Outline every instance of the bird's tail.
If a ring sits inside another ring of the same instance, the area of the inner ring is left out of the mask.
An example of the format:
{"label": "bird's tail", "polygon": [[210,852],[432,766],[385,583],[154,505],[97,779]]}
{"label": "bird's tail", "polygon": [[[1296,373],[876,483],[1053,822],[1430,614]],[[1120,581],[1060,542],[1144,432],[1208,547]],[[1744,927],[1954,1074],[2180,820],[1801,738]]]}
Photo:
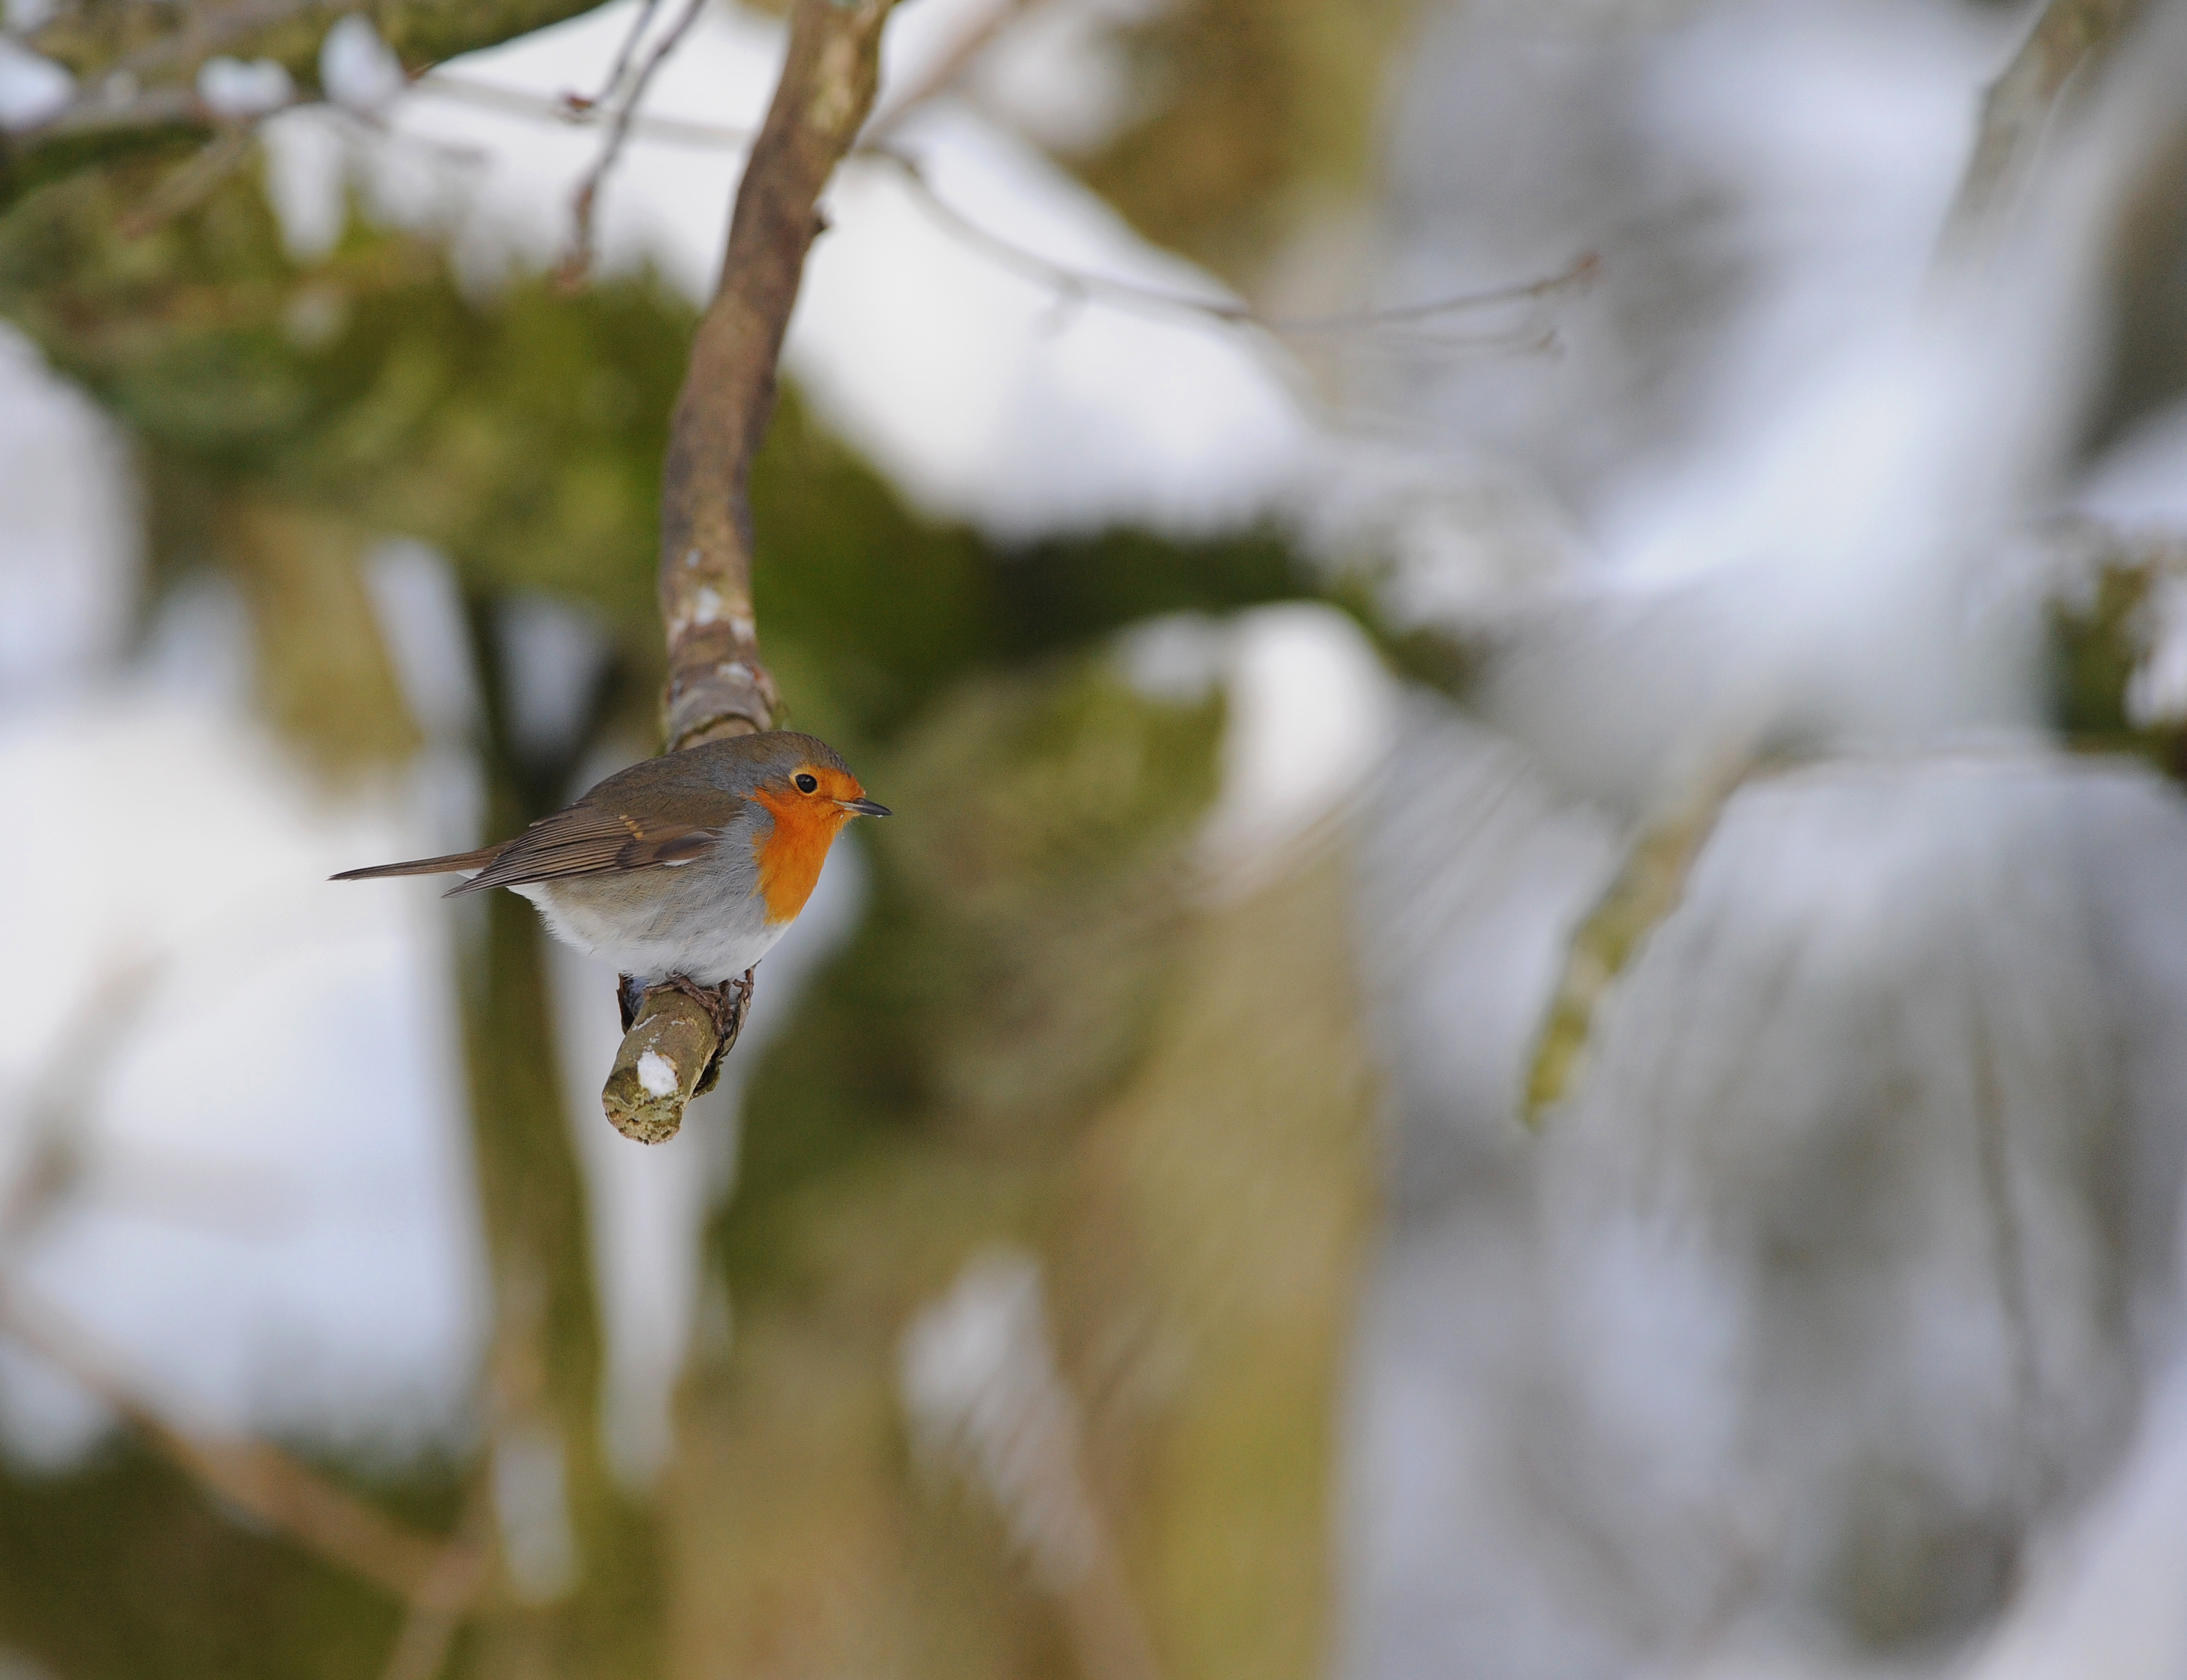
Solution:
{"label": "bird's tail", "polygon": [[333,875],[329,879],[341,881],[388,877],[441,874],[486,868],[500,848],[490,846],[473,851],[353,869]]}

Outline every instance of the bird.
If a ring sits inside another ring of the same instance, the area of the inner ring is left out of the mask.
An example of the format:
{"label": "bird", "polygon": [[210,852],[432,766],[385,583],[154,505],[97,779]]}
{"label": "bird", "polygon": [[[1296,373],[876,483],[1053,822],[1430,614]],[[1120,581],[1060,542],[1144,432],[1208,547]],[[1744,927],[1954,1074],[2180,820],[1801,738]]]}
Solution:
{"label": "bird", "polygon": [[604,778],[575,801],[509,840],[475,851],[344,871],[334,881],[474,871],[444,897],[507,887],[531,900],[559,940],[616,964],[624,1030],[629,1031],[645,990],[666,984],[689,992],[707,1009],[724,1039],[732,1038],[751,992],[751,970],[805,907],[835,838],[854,817],[893,814],[870,797],[834,748],[812,735],[777,729],[709,742],[636,763]]}

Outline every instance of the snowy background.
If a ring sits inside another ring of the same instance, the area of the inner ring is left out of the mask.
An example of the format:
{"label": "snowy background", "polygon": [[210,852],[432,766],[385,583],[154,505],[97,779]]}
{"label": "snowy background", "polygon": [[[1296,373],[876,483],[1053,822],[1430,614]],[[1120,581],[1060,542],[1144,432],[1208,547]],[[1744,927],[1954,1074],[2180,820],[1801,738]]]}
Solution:
{"label": "snowy background", "polygon": [[[1934,261],[1980,99],[2032,14],[1955,0],[1746,0],[1656,6],[1420,6],[1386,69],[1375,187],[1315,233],[1343,247],[1316,305],[1391,305],[1541,277],[1594,251],[1600,278],[1546,308],[1553,351],[1482,347],[1456,323],[1302,343],[1173,312],[1071,300],[953,233],[885,162],[853,160],[834,187],[785,357],[810,408],[924,514],[1012,545],[1122,525],[1187,537],[1269,521],[1406,626],[1488,638],[1470,708],[1397,677],[1352,618],[1326,603],[1152,623],[1118,644],[1117,664],[1146,689],[1217,681],[1229,707],[1202,854],[1236,892],[1282,871],[1305,835],[1344,833],[1380,1087],[1381,1201],[1343,1370],[1334,1672],[1361,1679],[1902,1672],[2148,1680],[2187,1673],[2187,1366],[2178,1235],[2187,1076],[2187,806],[2141,761],[2068,753],[2046,728],[2043,615],[2054,580],[2026,533],[2075,508],[2149,530],[2187,524],[2187,409],[2084,447],[2105,368],[2108,229],[2175,127],[2187,40],[2165,6],[2055,129],[2000,259],[1976,277]],[[334,869],[467,843],[481,797],[459,744],[478,701],[446,567],[416,543],[375,549],[367,577],[424,747],[404,773],[335,797],[299,773],[253,708],[244,604],[213,584],[167,593],[145,622],[129,444],[14,334],[0,341],[0,1180],[65,1182],[5,1230],[12,1285],[66,1311],[172,1416],[379,1462],[465,1449],[490,1312],[448,981],[453,924],[429,887],[330,889]],[[392,94],[378,127],[306,106],[267,125],[267,188],[296,254],[327,250],[352,191],[376,219],[447,233],[471,285],[552,265],[598,133],[479,98],[594,86],[634,13],[622,0]],[[1049,0],[892,137],[961,216],[1060,266],[1187,296],[1229,297],[1221,280],[1144,240],[1049,149],[1120,123],[1132,98],[1116,8]],[[633,1149],[598,1124],[593,1091],[615,1043],[604,974],[558,952],[552,975],[607,1339],[607,1434],[617,1476],[642,1492],[669,1452],[672,1396],[702,1302],[698,1234],[734,1174],[735,1068],[710,1123],[672,1150]],[[1729,755],[1781,753],[1729,798],[1671,914],[1607,995],[1577,1086],[1530,1134],[1517,1121],[1533,1039],[1571,939],[1636,832]],[[603,199],[601,267],[707,293],[739,156],[734,145],[641,127]],[[757,122],[782,49],[778,20],[712,7],[651,89],[648,115],[732,130]],[[67,1376],[0,1340],[0,1433],[19,1466],[57,1475],[98,1452],[115,1419]],[[846,848],[768,969],[745,1059],[865,913],[867,866]],[[918,85],[983,8],[919,0],[891,25],[885,89]]]}

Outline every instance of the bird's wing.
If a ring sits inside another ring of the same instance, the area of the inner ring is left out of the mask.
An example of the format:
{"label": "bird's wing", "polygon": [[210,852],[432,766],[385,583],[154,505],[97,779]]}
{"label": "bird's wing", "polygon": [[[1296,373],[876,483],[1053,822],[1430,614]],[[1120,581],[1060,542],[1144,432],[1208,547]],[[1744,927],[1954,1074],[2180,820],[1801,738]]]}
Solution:
{"label": "bird's wing", "polygon": [[620,802],[599,799],[596,794],[540,821],[500,848],[481,874],[450,891],[447,896],[579,875],[624,872],[691,862],[722,837],[722,831],[745,814],[749,801],[736,795],[711,792],[683,800],[684,809],[675,820],[641,818],[618,808]]}

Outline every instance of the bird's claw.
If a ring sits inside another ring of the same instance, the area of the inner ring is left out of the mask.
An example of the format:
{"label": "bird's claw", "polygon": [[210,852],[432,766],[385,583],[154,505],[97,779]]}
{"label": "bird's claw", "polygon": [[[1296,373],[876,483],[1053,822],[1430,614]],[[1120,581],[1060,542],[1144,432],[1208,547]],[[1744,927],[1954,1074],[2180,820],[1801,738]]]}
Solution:
{"label": "bird's claw", "polygon": [[683,975],[671,975],[661,983],[685,993],[706,1011],[726,1048],[738,1036],[753,987],[752,973],[749,969],[744,976],[722,982],[716,987],[704,987]]}
{"label": "bird's claw", "polygon": [[754,971],[748,968],[743,975],[711,987],[703,986],[683,975],[671,975],[654,986],[646,986],[635,975],[619,975],[617,995],[623,1032],[627,1034],[634,1025],[647,994],[654,990],[675,989],[693,999],[705,1012],[714,1027],[718,1045],[693,1094],[710,1091],[718,1081],[721,1063],[739,1037],[754,989]]}

